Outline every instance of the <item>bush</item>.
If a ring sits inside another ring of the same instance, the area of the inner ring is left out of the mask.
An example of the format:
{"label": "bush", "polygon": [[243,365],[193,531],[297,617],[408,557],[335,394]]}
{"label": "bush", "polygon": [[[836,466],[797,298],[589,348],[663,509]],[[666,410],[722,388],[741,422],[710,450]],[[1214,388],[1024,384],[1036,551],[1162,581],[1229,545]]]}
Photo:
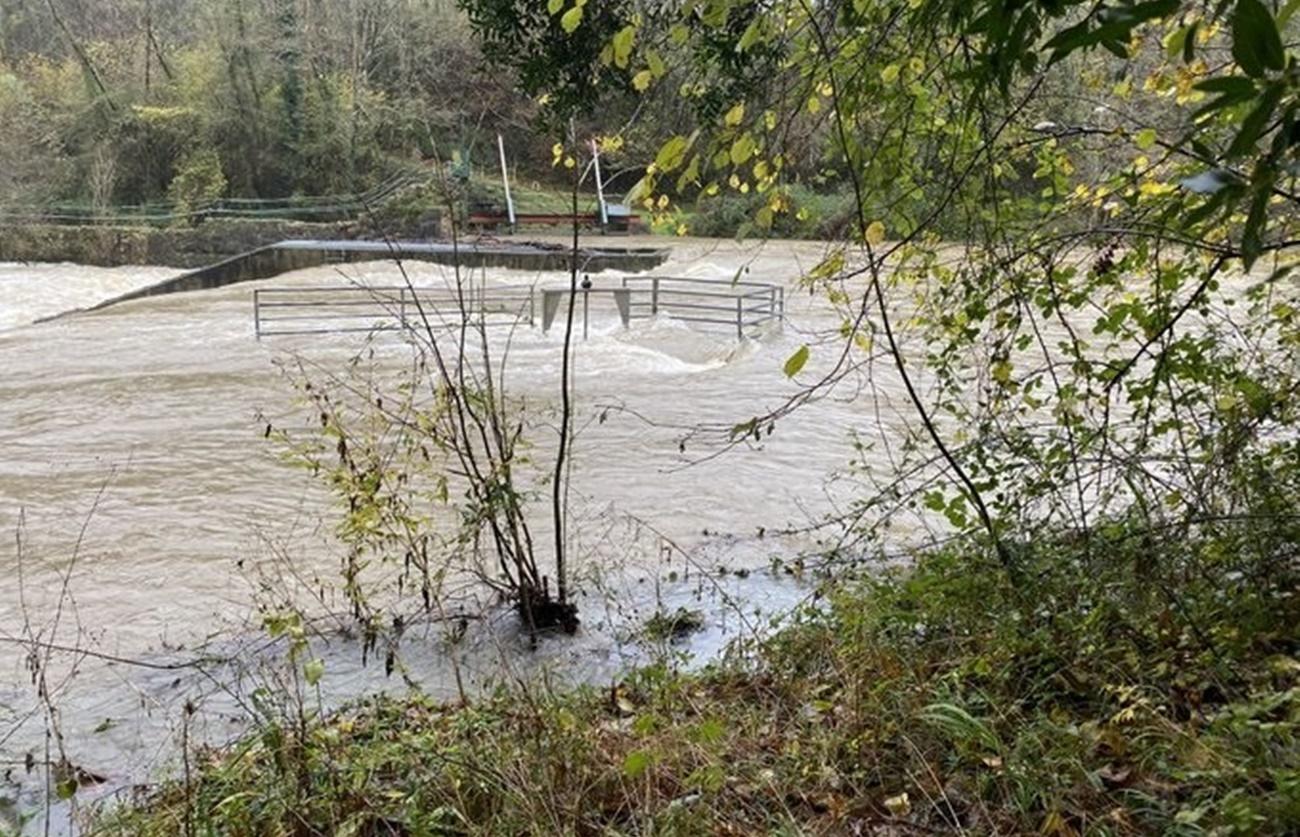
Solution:
{"label": "bush", "polygon": [[[182,160],[169,187],[169,198],[174,202],[177,214],[185,214],[198,212],[224,195],[227,184],[219,156],[213,148],[204,147],[190,153]],[[191,220],[196,223],[200,218],[196,216]]]}
{"label": "bush", "polygon": [[768,204],[771,195],[730,191],[714,196],[701,197],[690,210],[685,221],[689,234],[704,237],[761,237],[828,240],[840,237],[856,223],[856,205],[852,192],[844,189],[828,192],[819,192],[801,184],[794,184],[784,188],[783,192],[787,205],[786,210],[773,214],[771,228],[763,229],[756,221],[759,211]]}

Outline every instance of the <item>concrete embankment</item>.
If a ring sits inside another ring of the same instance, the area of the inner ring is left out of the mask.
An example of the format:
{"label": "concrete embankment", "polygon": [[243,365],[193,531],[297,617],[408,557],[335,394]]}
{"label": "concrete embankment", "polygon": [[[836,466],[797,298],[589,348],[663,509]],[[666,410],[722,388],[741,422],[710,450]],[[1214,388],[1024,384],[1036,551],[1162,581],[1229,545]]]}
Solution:
{"label": "concrete embankment", "polygon": [[116,267],[138,265],[163,265],[180,268],[199,268],[288,239],[332,240],[358,237],[350,225],[285,221],[213,220],[191,227],[119,226],[111,225],[68,225],[33,223],[0,223],[0,262],[64,262],[101,267]]}
{"label": "concrete embankment", "polygon": [[[132,299],[215,288],[237,283],[267,279],[283,273],[331,264],[394,259],[429,262],[448,265],[458,264],[466,269],[497,268],[530,271],[567,271],[572,265],[572,251],[558,246],[523,242],[516,244],[443,243],[370,241],[289,240],[256,249],[106,300],[86,310],[98,310]],[[651,270],[666,262],[669,252],[662,248],[610,247],[588,247],[578,251],[578,269],[585,273],[619,270],[634,273]],[[79,312],[69,311],[46,319],[54,319]]]}

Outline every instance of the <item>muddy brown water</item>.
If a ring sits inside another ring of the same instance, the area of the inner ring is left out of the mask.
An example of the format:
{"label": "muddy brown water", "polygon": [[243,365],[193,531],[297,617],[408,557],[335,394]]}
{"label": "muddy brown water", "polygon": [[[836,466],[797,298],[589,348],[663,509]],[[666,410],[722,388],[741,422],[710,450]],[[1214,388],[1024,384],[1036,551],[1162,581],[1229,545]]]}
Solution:
{"label": "muddy brown water", "polygon": [[[0,772],[0,797],[38,802],[43,778],[21,768],[29,752],[43,760],[47,725],[34,694],[22,639],[27,624],[58,644],[158,664],[185,659],[198,647],[236,660],[202,672],[147,669],[94,657],[55,653],[50,664],[66,746],[73,761],[109,778],[98,794],[156,779],[171,769],[183,701],[200,700],[191,737],[220,744],[245,727],[249,694],[273,675],[259,671],[267,646],[257,626],[256,579],[286,572],[331,578],[342,550],[331,536],[333,506],[319,484],[282,463],[255,416],[292,414],[294,393],[273,361],[297,356],[324,369],[341,369],[363,340],[346,334],[254,339],[251,298],[254,287],[397,283],[394,265],[378,262],[296,272],[262,282],[135,301],[97,312],[33,325],[38,318],[91,304],[168,276],[166,268],[97,269],[66,265],[0,265],[0,564],[7,582],[0,591]],[[848,499],[853,481],[836,481],[853,455],[849,433],[902,429],[909,420],[898,392],[887,385],[876,399],[834,396],[807,407],[761,442],[718,454],[701,438],[680,449],[684,427],[735,424],[778,405],[799,389],[781,370],[795,349],[835,331],[841,318],[822,301],[794,288],[796,278],[822,258],[825,244],[677,241],[660,274],[729,280],[748,265],[747,279],[786,285],[788,324],[741,342],[725,327],[703,328],[664,317],[622,329],[612,309],[593,307],[590,339],[577,342],[574,357],[578,427],[571,491],[585,626],[579,637],[530,652],[504,617],[489,620],[465,642],[448,649],[432,625],[404,643],[405,682],[340,640],[315,648],[327,661],[323,703],[330,705],[376,690],[401,691],[414,684],[437,695],[454,695],[454,665],[473,684],[544,666],[574,680],[599,681],[646,657],[643,644],[629,640],[631,628],[660,605],[702,607],[710,623],[687,647],[702,658],[808,597],[808,587],[771,570],[772,562],[817,547],[811,535],[757,535],[816,522]],[[512,336],[507,384],[532,404],[552,404],[558,389],[561,332],[521,329]],[[493,287],[564,286],[567,275],[496,270],[479,277]],[[409,269],[417,286],[446,286],[450,268],[413,264]],[[639,519],[692,555],[690,563],[673,558]],[[813,351],[807,378],[832,362],[834,349]],[[398,338],[379,338],[377,352],[407,352]],[[547,537],[546,508],[538,508],[537,531]],[[542,454],[555,433],[536,428]],[[595,276],[597,286],[617,284],[619,273]],[[49,631],[62,602],[59,631]]]}

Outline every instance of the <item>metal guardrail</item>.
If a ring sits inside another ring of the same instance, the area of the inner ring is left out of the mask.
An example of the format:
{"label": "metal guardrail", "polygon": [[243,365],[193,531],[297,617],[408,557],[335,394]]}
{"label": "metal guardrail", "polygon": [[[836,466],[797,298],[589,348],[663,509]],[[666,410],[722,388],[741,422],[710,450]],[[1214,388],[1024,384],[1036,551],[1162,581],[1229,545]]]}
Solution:
{"label": "metal guardrail", "polygon": [[720,280],[680,277],[636,276],[622,279],[623,286],[648,285],[648,298],[633,298],[631,319],[646,319],[665,313],[676,319],[688,322],[734,326],[739,340],[744,338],[747,328],[754,328],[772,321],[783,322],[785,317],[785,287],[762,282]]}
{"label": "metal guardrail", "polygon": [[[448,289],[393,287],[334,286],[330,287],[262,288],[254,290],[254,326],[257,339],[269,336],[357,332],[395,331],[424,326],[425,321],[436,327],[461,325],[467,316],[488,326],[537,325],[537,299],[542,299],[542,327],[548,331],[561,304],[568,299],[569,288],[468,289],[463,297]],[[584,338],[589,332],[589,301],[592,295],[610,296],[615,302],[623,325],[664,314],[685,322],[733,327],[738,339],[743,339],[749,330],[785,318],[784,287],[760,282],[716,280],[676,277],[633,276],[623,278],[620,287],[579,289]]]}
{"label": "metal guardrail", "polygon": [[396,286],[386,287],[332,286],[295,288],[260,288],[254,290],[254,326],[256,337],[335,333],[364,333],[423,328],[426,322],[434,328],[459,327],[469,315],[473,322],[491,326],[515,326],[525,323],[531,326],[537,317],[532,290],[501,290],[467,289],[463,296],[449,290]]}

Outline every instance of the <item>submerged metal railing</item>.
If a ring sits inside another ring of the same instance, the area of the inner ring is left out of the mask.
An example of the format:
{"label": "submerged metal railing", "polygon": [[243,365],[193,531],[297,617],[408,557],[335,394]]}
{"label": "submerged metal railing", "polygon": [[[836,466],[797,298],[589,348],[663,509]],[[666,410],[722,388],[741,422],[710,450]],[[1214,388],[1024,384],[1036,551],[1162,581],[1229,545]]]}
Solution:
{"label": "submerged metal railing", "polygon": [[531,326],[537,318],[532,290],[466,288],[463,295],[449,290],[401,287],[330,286],[294,288],[260,288],[254,290],[254,326],[256,337],[335,333],[394,331],[424,327],[426,323],[434,328],[455,327],[464,323],[466,317],[488,326],[515,326],[525,323]]}
{"label": "submerged metal railing", "polygon": [[680,277],[635,276],[622,279],[622,286],[643,291],[632,300],[632,319],[644,319],[666,314],[676,319],[688,322],[734,326],[738,338],[743,338],[748,330],[774,321],[784,323],[785,313],[784,287],[767,283],[739,280],[721,280]]}
{"label": "submerged metal railing", "polygon": [[[407,328],[458,326],[468,319],[491,326],[537,325],[540,298],[542,328],[548,331],[561,305],[569,299],[569,288],[467,288],[462,296],[450,289],[388,287],[334,286],[330,287],[262,288],[254,290],[254,329],[258,339],[268,336],[403,330]],[[785,288],[767,283],[675,277],[636,276],[622,278],[620,287],[578,289],[584,338],[589,330],[591,296],[611,297],[625,328],[635,319],[648,319],[662,314],[685,322],[732,327],[740,340],[752,329],[785,319]]]}

